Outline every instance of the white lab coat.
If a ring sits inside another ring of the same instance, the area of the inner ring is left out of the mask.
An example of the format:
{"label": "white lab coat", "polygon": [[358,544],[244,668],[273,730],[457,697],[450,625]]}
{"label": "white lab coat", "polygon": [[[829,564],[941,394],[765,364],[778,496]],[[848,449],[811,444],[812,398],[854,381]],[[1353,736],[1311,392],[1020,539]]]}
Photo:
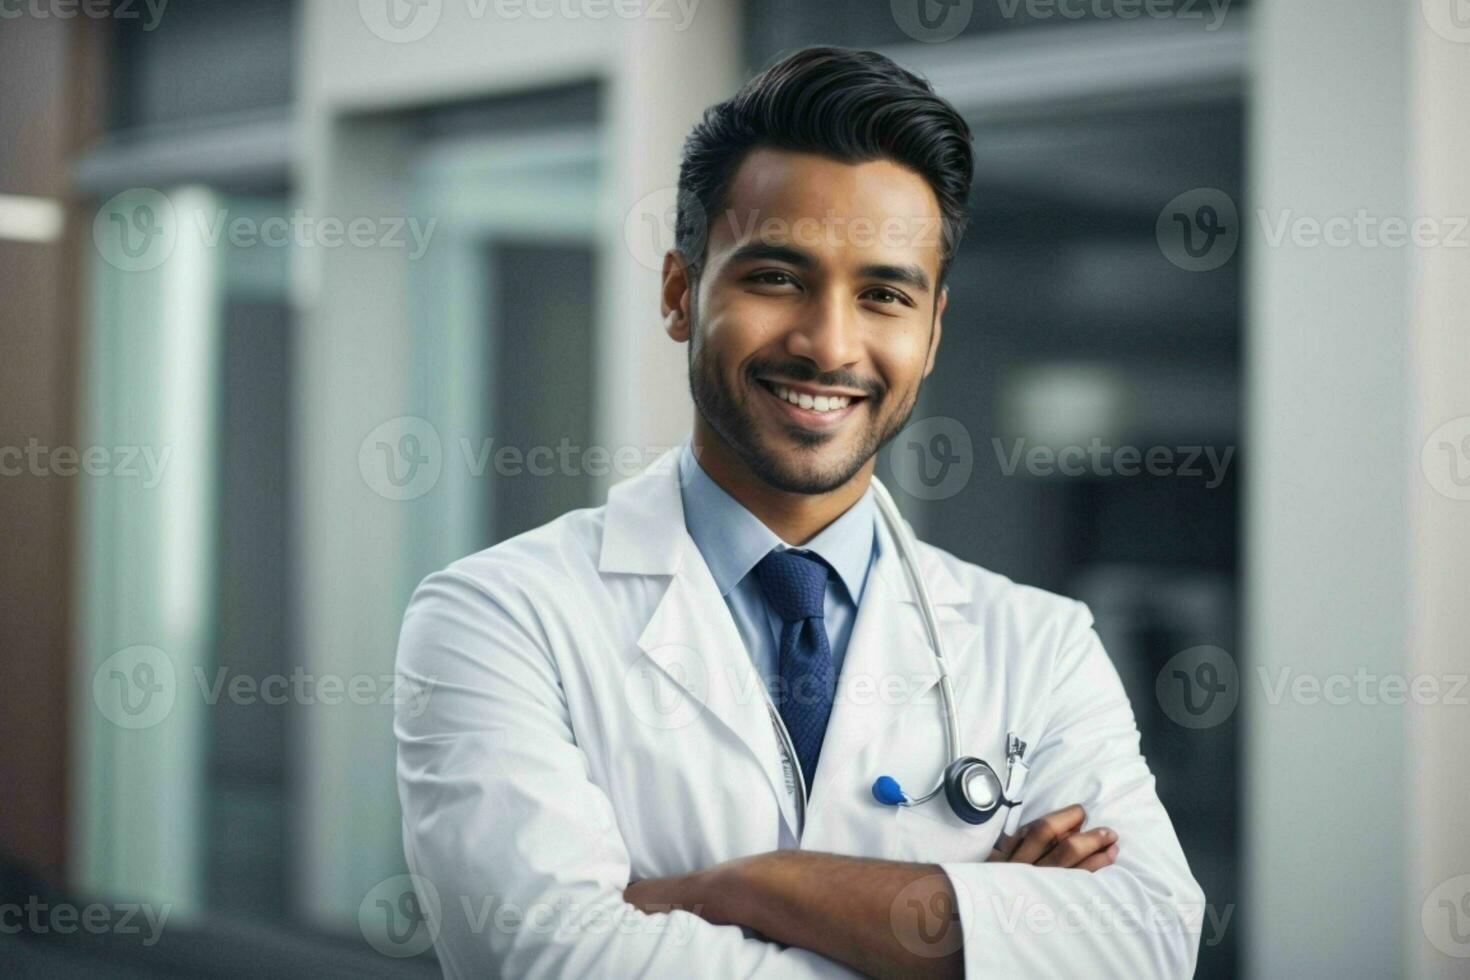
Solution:
{"label": "white lab coat", "polygon": [[427,699],[400,703],[395,725],[405,850],[411,871],[433,883],[431,913],[439,958],[447,977],[845,976],[847,969],[810,951],[786,948],[686,913],[644,915],[621,901],[629,880],[685,873],[796,841],[809,850],[940,864],[959,893],[967,975],[974,977],[1187,977],[1194,972],[1204,902],[1142,756],[1132,710],[1083,604],[1010,581],[925,544],[919,554],[945,637],[961,720],[963,749],[1002,769],[1008,730],[1030,743],[1023,820],[1081,802],[1090,826],[1109,825],[1121,835],[1118,861],[1098,873],[983,862],[1004,821],[999,816],[976,828],[957,819],[941,797],[913,809],[882,807],[870,795],[875,777],[891,774],[911,793],[927,792],[947,761],[935,663],[886,527],[854,626],[811,797],[803,816],[765,694],[722,597],[683,522],[675,452],[613,489],[605,507],[581,510],[456,562],[422,581],[408,607],[397,653],[401,680],[426,687]]}

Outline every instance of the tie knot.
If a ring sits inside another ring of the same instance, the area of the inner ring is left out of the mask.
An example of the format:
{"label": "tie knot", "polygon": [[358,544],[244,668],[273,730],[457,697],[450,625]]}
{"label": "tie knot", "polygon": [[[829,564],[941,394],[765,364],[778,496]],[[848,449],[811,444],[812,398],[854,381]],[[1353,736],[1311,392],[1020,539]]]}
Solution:
{"label": "tie knot", "polygon": [[824,601],[828,572],[828,565],[816,556],[789,550],[773,550],[756,565],[756,572],[765,599],[785,623],[824,617]]}

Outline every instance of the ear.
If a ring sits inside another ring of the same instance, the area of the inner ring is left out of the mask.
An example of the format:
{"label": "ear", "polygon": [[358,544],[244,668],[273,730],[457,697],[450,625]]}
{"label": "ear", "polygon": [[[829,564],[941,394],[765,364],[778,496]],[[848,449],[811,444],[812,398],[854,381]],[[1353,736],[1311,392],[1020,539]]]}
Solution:
{"label": "ear", "polygon": [[690,320],[689,313],[691,301],[692,278],[683,255],[676,249],[670,249],[664,256],[662,273],[661,306],[665,332],[676,342],[687,342],[690,338]]}
{"label": "ear", "polygon": [[932,329],[930,344],[923,373],[923,377],[927,378],[933,370],[936,360],[936,356],[942,332],[942,317],[947,304],[949,289],[948,284],[941,289],[937,300]]}

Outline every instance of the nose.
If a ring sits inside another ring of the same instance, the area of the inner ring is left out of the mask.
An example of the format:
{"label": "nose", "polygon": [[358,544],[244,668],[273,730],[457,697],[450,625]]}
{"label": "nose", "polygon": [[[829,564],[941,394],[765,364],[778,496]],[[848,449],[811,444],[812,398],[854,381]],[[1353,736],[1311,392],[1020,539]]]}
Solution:
{"label": "nose", "polygon": [[862,358],[857,318],[850,298],[836,290],[825,290],[805,309],[803,321],[786,336],[785,345],[787,353],[812,362],[818,371],[827,372],[850,367]]}

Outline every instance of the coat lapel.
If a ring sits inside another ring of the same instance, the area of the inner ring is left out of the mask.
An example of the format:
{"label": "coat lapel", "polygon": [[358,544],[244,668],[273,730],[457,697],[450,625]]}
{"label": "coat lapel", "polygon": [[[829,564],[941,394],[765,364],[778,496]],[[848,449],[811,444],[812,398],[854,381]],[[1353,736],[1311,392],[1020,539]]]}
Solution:
{"label": "coat lapel", "polygon": [[762,683],[708,567],[684,525],[676,449],[665,455],[642,475],[617,486],[610,492],[599,570],[606,574],[628,573],[669,577],[668,583],[637,639],[638,648],[675,684],[738,739],[763,772],[793,833],[796,827],[795,807],[786,789],[779,748]]}

